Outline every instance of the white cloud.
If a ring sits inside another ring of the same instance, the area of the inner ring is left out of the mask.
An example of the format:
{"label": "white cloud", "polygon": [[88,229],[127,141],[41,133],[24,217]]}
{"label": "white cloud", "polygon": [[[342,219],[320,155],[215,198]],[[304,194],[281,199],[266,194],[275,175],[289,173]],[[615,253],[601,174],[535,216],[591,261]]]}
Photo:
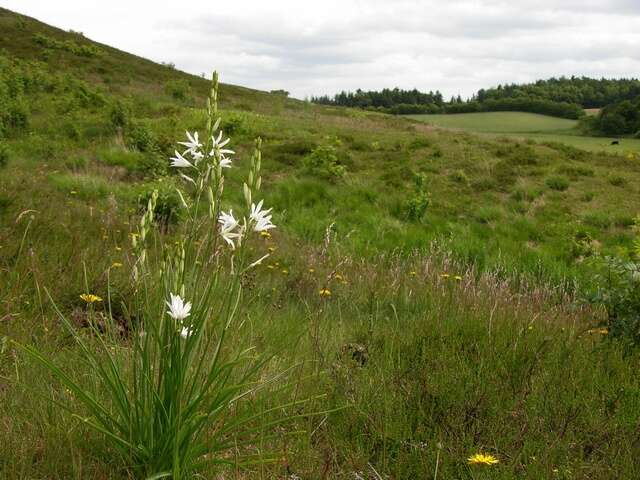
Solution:
{"label": "white cloud", "polygon": [[522,82],[559,75],[636,76],[640,66],[640,0],[397,0],[328,0],[313,3],[290,0],[254,1],[239,0],[218,5],[206,0],[194,0],[180,5],[175,2],[143,0],[138,2],[115,0],[110,2],[61,0],[54,2],[31,0],[3,1],[1,5],[63,28],[84,31],[88,37],[158,61],[172,61],[180,68],[196,74],[215,68],[221,72],[223,81],[266,90],[283,88],[300,97],[360,88],[373,89],[395,86],[425,90],[439,89],[447,96],[457,94],[470,95],[480,88],[507,82]]}

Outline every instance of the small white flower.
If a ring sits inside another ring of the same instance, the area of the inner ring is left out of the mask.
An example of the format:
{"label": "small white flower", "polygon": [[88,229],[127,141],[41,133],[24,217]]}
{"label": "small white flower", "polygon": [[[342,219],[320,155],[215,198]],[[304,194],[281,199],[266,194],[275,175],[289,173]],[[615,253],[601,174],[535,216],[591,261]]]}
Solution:
{"label": "small white flower", "polygon": [[171,294],[170,293],[171,302],[165,302],[169,308],[167,314],[174,319],[178,321],[184,320],[186,318],[190,315],[191,306],[190,302],[185,303],[183,299],[178,295]]}
{"label": "small white flower", "polygon": [[191,154],[195,164],[197,165],[199,161],[203,159],[204,158],[204,154],[199,151],[192,151]]}
{"label": "small white flower", "polygon": [[232,164],[232,160],[226,157],[222,156],[220,162],[220,166],[223,168],[231,168]]}
{"label": "small white flower", "polygon": [[199,142],[198,131],[194,132],[193,137],[188,131],[184,133],[186,133],[188,140],[187,142],[178,142],[178,144],[186,146],[187,148],[186,152],[190,152],[194,155],[203,145]]}
{"label": "small white flower", "polygon": [[224,212],[221,212],[217,222],[221,225],[220,233],[222,237],[232,248],[236,248],[235,240],[241,238],[242,234],[240,230],[240,226],[238,221],[233,217],[232,210],[230,210],[228,214]]}
{"label": "small white flower", "polygon": [[172,167],[181,168],[189,167],[193,167],[193,165],[179,153],[180,152],[175,151],[175,156],[170,159],[172,163],[171,164]]}
{"label": "small white flower", "polygon": [[271,221],[272,215],[268,214],[273,209],[263,210],[262,211],[263,199],[256,205],[252,203],[251,208],[250,219],[255,223],[254,227],[254,231],[259,232],[268,230],[276,227]]}
{"label": "small white flower", "polygon": [[193,329],[191,327],[187,327],[183,326],[180,331],[180,336],[185,339],[186,339],[194,333]]}
{"label": "small white flower", "polygon": [[[223,133],[221,130],[217,138],[214,137],[216,136],[212,136],[212,140],[214,148],[221,149],[229,143],[230,139],[228,138],[222,141]],[[221,150],[221,153],[236,153],[229,150],[223,151]]]}

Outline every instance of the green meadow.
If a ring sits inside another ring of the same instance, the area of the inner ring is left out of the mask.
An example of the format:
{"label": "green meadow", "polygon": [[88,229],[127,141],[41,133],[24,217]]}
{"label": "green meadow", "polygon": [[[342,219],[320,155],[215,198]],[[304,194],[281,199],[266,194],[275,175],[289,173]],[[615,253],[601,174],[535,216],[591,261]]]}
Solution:
{"label": "green meadow", "polygon": [[[606,311],[584,299],[593,277],[590,255],[613,255],[633,245],[640,198],[640,157],[628,154],[627,140],[616,150],[588,144],[586,138],[570,135],[573,121],[520,113],[425,116],[419,121],[357,110],[321,106],[224,83],[219,90],[220,127],[236,152],[232,169],[225,169],[223,210],[242,211],[246,198],[242,185],[255,165],[254,138],[262,138],[262,193],[277,228],[245,245],[249,257],[264,260],[238,278],[237,327],[224,353],[269,359],[253,377],[230,377],[230,384],[242,381],[260,386],[219,412],[200,440],[225,446],[183,478],[271,479],[603,479],[640,477],[640,383],[637,351],[609,336]],[[6,120],[0,146],[0,479],[97,479],[150,478],[104,433],[90,427],[94,415],[76,391],[65,386],[17,345],[35,347],[105,404],[108,415],[121,410],[76,341],[118,362],[134,352],[136,325],[150,320],[132,314],[141,295],[131,277],[139,262],[139,226],[155,190],[158,194],[148,256],[166,271],[169,262],[161,245],[179,245],[184,225],[211,222],[204,207],[193,218],[186,215],[176,189],[187,191],[189,183],[168,165],[186,131],[206,131],[210,82],[48,26],[0,8],[0,85]],[[220,425],[248,415],[250,435],[240,438]],[[210,251],[232,273],[232,250]],[[498,462],[474,465],[468,458],[482,452]],[[91,293],[104,301],[89,305],[79,295]],[[147,445],[132,445],[131,450],[146,452]],[[163,298],[156,313],[166,317]],[[104,334],[113,323],[115,338]],[[71,335],[61,317],[74,326]]]}
{"label": "green meadow", "polygon": [[[519,139],[530,139],[540,142],[558,142],[587,151],[626,154],[640,152],[640,139],[596,137],[583,135],[576,129],[578,121],[537,114],[522,112],[485,112],[483,113],[416,115],[407,115],[406,117],[435,126],[445,128],[485,134],[491,136],[499,135]],[[616,146],[611,144],[613,140],[620,141]]]}

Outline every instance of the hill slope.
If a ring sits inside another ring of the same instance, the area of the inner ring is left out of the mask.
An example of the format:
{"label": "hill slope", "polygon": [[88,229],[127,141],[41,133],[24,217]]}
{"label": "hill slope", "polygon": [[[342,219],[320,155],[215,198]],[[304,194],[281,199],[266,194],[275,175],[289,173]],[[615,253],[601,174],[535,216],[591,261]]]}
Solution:
{"label": "hill slope", "polygon": [[[263,138],[264,193],[279,229],[255,249],[273,255],[244,285],[251,298],[242,314],[256,349],[277,351],[270,374],[292,367],[290,381],[303,398],[314,398],[305,412],[324,412],[346,406],[350,408],[317,417],[297,419],[267,440],[278,460],[264,469],[252,466],[244,478],[347,478],[371,474],[371,478],[430,478],[437,464],[442,478],[477,478],[465,458],[482,450],[496,454],[502,463],[484,472],[491,478],[579,478],[638,477],[637,427],[640,422],[640,389],[633,356],[589,330],[603,321],[602,312],[580,304],[573,293],[586,256],[594,249],[612,251],[633,241],[632,221],[640,200],[640,162],[635,158],[585,152],[556,143],[540,144],[438,130],[417,122],[368,112],[319,106],[226,84],[221,91],[222,128],[231,136],[238,157],[225,182],[232,199],[224,208],[237,208],[242,201],[241,185],[256,136]],[[104,448],[104,440],[42,399],[53,394],[63,402],[74,399],[16,352],[9,339],[39,345],[91,386],[93,381],[61,328],[47,295],[82,326],[84,307],[78,295],[88,290],[107,298],[109,292],[125,305],[133,297],[127,272],[133,260],[130,237],[149,192],[158,188],[165,233],[170,236],[180,219],[181,206],[174,187],[184,183],[166,166],[185,130],[203,129],[202,103],[210,85],[205,81],[0,9],[0,112],[3,123],[0,157],[9,163],[0,173],[0,433],[0,477],[5,478],[124,478],[126,463]],[[284,394],[277,387],[258,408],[277,406]],[[126,309],[117,305],[119,318],[126,319]]]}

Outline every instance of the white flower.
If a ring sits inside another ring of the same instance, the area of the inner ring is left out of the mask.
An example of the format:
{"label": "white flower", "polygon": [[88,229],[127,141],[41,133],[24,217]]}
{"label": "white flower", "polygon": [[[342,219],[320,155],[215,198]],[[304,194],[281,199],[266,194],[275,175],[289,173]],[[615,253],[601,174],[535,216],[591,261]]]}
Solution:
{"label": "white flower", "polygon": [[222,156],[220,162],[220,166],[224,168],[231,168],[232,164],[232,162],[229,158]]}
{"label": "white flower", "polygon": [[165,302],[169,308],[167,314],[175,320],[180,321],[186,318],[190,315],[191,306],[191,302],[184,303],[184,300],[178,295],[171,294],[170,293],[171,302]]}
{"label": "white flower", "polygon": [[180,331],[180,336],[185,339],[186,339],[193,333],[194,333],[193,329],[190,327],[185,327],[183,326]]}
{"label": "white flower", "polygon": [[228,214],[224,212],[221,212],[217,222],[221,225],[220,233],[223,238],[232,248],[237,247],[233,240],[240,239],[242,235],[241,231],[235,231],[240,230],[240,226],[238,221],[233,217],[232,210],[230,210]]}
{"label": "white flower", "polygon": [[175,151],[176,156],[171,158],[170,160],[172,161],[171,166],[174,167],[179,168],[192,167],[194,166],[179,153],[180,152]]}
{"label": "white flower", "polygon": [[202,152],[198,151],[192,151],[191,154],[194,160],[194,163],[197,165],[199,161],[203,158],[204,158],[204,154]]}
{"label": "white flower", "polygon": [[224,134],[221,130],[217,138],[214,137],[216,136],[212,136],[212,140],[214,148],[216,148],[220,149],[229,143],[230,139],[228,138],[223,141],[222,139],[223,135]]}
{"label": "white flower", "polygon": [[269,215],[272,209],[262,210],[263,200],[262,200],[256,205],[252,203],[251,208],[250,219],[255,223],[254,227],[254,231],[258,232],[265,231],[276,227],[271,221],[272,215]]}
{"label": "white flower", "polygon": [[203,146],[199,141],[198,132],[194,132],[193,137],[187,130],[186,134],[188,138],[188,142],[178,142],[178,143],[187,147],[187,149],[184,154],[189,152],[195,155],[198,150]]}

